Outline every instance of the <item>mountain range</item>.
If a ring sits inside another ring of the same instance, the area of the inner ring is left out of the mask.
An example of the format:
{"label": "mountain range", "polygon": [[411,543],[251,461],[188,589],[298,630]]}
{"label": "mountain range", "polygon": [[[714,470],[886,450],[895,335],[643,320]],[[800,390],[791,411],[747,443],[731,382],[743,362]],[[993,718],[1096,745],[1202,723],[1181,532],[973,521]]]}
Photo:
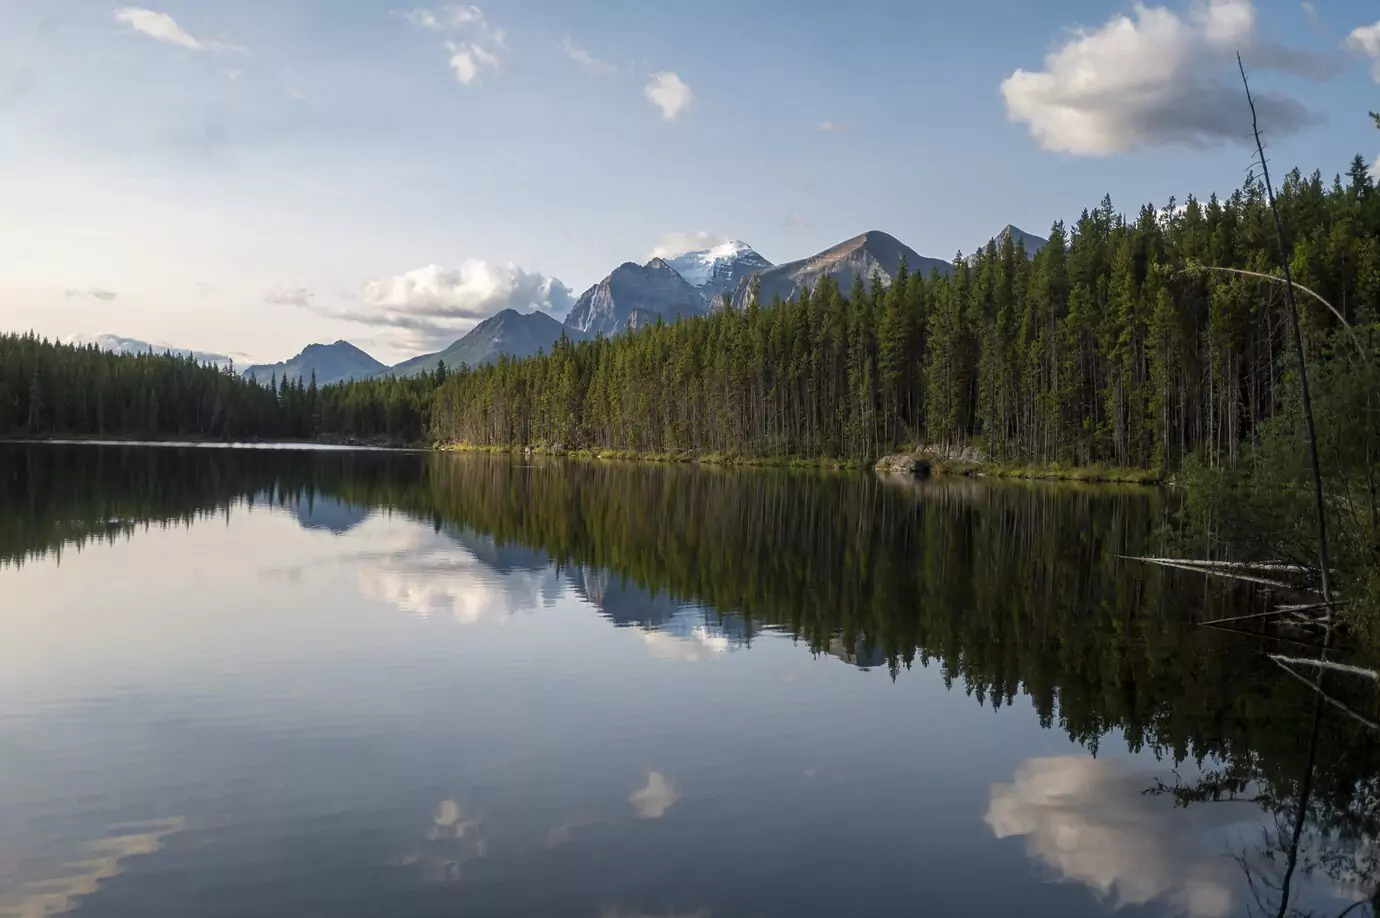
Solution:
{"label": "mountain range", "polygon": [[808,258],[772,267],[741,278],[732,289],[731,306],[742,309],[750,301],[752,281],[757,280],[759,303],[768,304],[777,296],[784,300],[789,299],[806,289],[813,288],[824,275],[832,276],[846,294],[858,277],[868,284],[875,273],[888,286],[897,273],[902,259],[906,261],[909,271],[928,275],[933,269],[947,275],[953,268],[949,262],[921,256],[889,234],[873,230],[847,240]]}
{"label": "mountain range", "polygon": [[435,371],[442,361],[450,369],[464,364],[473,367],[496,360],[500,354],[518,358],[531,356],[543,350],[549,350],[563,332],[573,340],[583,340],[586,336],[577,330],[567,327],[544,312],[520,313],[513,309],[505,309],[479,323],[464,336],[440,352],[420,355],[386,369],[376,375],[409,376]]}
{"label": "mountain range", "polygon": [[244,370],[243,377],[264,384],[283,379],[309,381],[314,374],[318,385],[325,385],[350,379],[361,379],[376,375],[388,369],[385,365],[349,342],[341,340],[331,344],[311,344],[290,360],[274,364],[254,365]]}
{"label": "mountain range", "polygon": [[[573,341],[615,335],[660,321],[671,322],[726,306],[742,309],[749,300],[755,279],[760,303],[769,303],[776,295],[786,300],[817,284],[823,276],[831,276],[846,293],[858,277],[868,284],[875,275],[886,286],[896,275],[903,258],[910,272],[951,274],[952,262],[922,256],[889,234],[873,229],[802,260],[775,265],[740,240],[670,256],[654,257],[645,263],[625,262],[581,294],[563,323],[542,312],[521,313],[508,308],[484,320],[441,352],[419,355],[389,368],[350,343],[312,344],[287,362],[249,367],[243,375],[266,383],[275,376],[308,379],[314,370],[318,384],[380,376],[410,376],[434,371],[442,361],[449,367],[483,365],[506,355],[519,358],[549,350],[563,335]],[[1048,241],[1009,224],[990,240],[1000,247],[1008,236],[1023,245],[1032,258]]]}

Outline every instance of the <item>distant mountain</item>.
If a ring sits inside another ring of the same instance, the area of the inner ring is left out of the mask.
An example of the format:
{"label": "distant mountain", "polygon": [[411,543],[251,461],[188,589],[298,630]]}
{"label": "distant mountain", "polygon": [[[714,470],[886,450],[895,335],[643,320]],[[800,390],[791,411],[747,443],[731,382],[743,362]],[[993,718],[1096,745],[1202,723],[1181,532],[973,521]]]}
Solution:
{"label": "distant mountain", "polygon": [[176,356],[191,356],[201,363],[210,363],[222,367],[230,365],[233,361],[231,357],[223,354],[193,350],[152,343],[138,339],[110,334],[101,334],[89,339],[83,338],[74,339],[73,343],[92,343],[103,350],[125,354],[146,354],[151,351],[156,354],[171,353]]}
{"label": "distant mountain", "polygon": [[672,322],[687,316],[703,314],[709,302],[704,293],[691,284],[667,261],[658,257],[643,265],[627,262],[617,268],[608,276],[582,294],[566,319],[566,326],[592,336],[598,334],[612,336],[625,330],[653,323],[659,318]]}
{"label": "distant mountain", "polygon": [[301,527],[305,529],[327,531],[337,535],[343,535],[365,521],[370,513],[368,508],[321,495],[305,495],[299,497],[295,507],[288,505],[291,512],[295,514]]}
{"label": "distant mountain", "polygon": [[456,368],[463,364],[474,367],[493,362],[501,355],[513,357],[527,357],[542,351],[548,352],[563,334],[573,340],[583,340],[586,336],[577,329],[567,327],[543,312],[520,313],[512,309],[505,309],[478,324],[465,335],[442,351],[412,358],[386,370],[381,375],[413,376],[423,372],[433,372],[442,360],[448,368]]}
{"label": "distant mountain", "polygon": [[750,284],[754,276],[760,279],[759,302],[766,306],[778,294],[785,301],[808,287],[813,288],[824,275],[832,276],[846,294],[858,276],[868,284],[875,272],[886,285],[890,283],[904,257],[909,271],[928,275],[933,268],[946,275],[953,269],[949,262],[920,255],[887,233],[873,230],[845,241],[806,259],[775,266],[738,281],[728,299],[736,309],[746,306],[750,298]]}
{"label": "distant mountain", "polygon": [[331,344],[311,344],[290,360],[274,364],[249,366],[242,375],[246,379],[252,379],[264,384],[285,378],[309,381],[314,371],[318,385],[325,385],[346,380],[367,378],[385,369],[385,365],[348,342],[342,340]]}
{"label": "distant mountain", "polygon": [[711,299],[733,289],[743,278],[772,267],[772,263],[743,242],[734,240],[713,247],[685,252],[667,259],[667,263],[673,268],[691,285],[695,287]]}
{"label": "distant mountain", "polygon": [[[1032,258],[1049,243],[1047,239],[1028,233],[1013,225],[1009,224],[990,240],[1000,252],[1004,247],[1007,237],[1011,237],[1014,245],[1023,244],[1027,257]],[[986,249],[986,243],[981,248]]]}

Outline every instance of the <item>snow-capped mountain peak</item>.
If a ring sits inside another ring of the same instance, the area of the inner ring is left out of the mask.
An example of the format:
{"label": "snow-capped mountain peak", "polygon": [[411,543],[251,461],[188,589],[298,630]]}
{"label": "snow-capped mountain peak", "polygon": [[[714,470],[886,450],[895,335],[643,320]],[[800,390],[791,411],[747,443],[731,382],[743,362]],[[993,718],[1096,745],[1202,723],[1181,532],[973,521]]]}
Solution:
{"label": "snow-capped mountain peak", "polygon": [[683,252],[665,260],[690,284],[698,288],[710,297],[720,294],[734,285],[740,278],[772,266],[770,262],[742,241],[732,240],[711,247]]}

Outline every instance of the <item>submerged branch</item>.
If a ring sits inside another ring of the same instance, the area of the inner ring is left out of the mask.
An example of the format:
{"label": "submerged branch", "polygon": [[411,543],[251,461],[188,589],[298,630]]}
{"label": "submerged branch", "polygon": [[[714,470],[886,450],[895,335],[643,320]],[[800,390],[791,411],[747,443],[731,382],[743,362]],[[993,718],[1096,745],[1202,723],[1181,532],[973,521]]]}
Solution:
{"label": "submerged branch", "polygon": [[1309,679],[1278,659],[1273,655],[1268,655],[1281,669],[1316,692],[1320,700],[1325,701],[1372,730],[1380,731],[1380,724],[1365,717],[1354,711],[1344,703],[1325,693],[1318,682]]}
{"label": "submerged branch", "polygon": [[1314,658],[1295,658],[1272,654],[1269,657],[1277,663],[1286,664],[1309,666],[1357,675],[1380,683],[1380,673],[1370,669]]}

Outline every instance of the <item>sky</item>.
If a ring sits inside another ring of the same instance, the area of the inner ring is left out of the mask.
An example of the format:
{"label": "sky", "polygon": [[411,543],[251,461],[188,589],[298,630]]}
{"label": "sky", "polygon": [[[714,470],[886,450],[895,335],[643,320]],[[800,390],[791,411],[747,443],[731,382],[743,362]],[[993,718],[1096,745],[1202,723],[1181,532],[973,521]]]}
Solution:
{"label": "sky", "polygon": [[386,362],[441,348],[502,307],[564,314],[578,294],[623,262],[738,238],[777,263],[804,257],[872,228],[890,232],[923,255],[945,258],[977,248],[1009,222],[1039,235],[1108,195],[1125,211],[1238,188],[1254,158],[1234,54],[1241,52],[1256,90],[1272,168],[1343,173],[1357,154],[1380,160],[1380,137],[1366,111],[1380,108],[1380,10],[1372,0],[1166,0],[1165,4],[999,0],[696,0],[491,0],[476,6],[385,0],[132,0],[148,7],[90,0],[0,0],[0,328],[68,340],[140,340],[253,362],[285,360],[310,342],[348,339]]}

